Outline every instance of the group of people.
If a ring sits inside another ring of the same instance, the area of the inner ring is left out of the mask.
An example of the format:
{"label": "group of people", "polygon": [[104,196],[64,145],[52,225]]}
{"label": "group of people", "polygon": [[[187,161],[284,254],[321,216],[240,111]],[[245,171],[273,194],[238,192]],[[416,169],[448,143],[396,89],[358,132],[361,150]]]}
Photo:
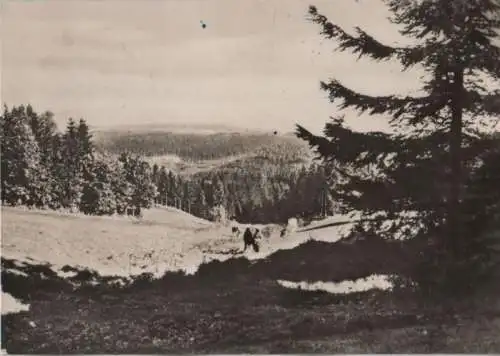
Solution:
{"label": "group of people", "polygon": [[[254,228],[253,230],[249,227],[247,227],[244,232],[243,234],[243,238],[244,246],[243,252],[245,252],[249,246],[253,246],[252,247],[255,252],[259,252],[260,247],[257,241],[258,240],[262,238],[262,234],[258,228]],[[239,236],[241,232],[239,228],[238,227],[234,227],[233,226],[232,231],[234,235]]]}
{"label": "group of people", "polygon": [[[251,246],[255,252],[259,252],[259,247],[258,240],[262,238],[263,235],[259,228],[246,227],[243,233],[243,237],[244,247],[243,252],[247,251],[247,248]],[[233,236],[239,237],[241,233],[240,228],[236,226],[232,226],[232,232]],[[291,230],[288,225],[280,231],[280,237],[285,237]]]}

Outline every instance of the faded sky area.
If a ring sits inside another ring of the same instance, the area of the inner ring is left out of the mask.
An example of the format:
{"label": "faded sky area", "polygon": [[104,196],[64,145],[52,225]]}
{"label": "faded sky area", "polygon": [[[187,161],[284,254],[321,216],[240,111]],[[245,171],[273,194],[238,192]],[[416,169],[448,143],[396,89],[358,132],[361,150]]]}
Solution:
{"label": "faded sky area", "polygon": [[[418,76],[414,72],[402,73],[395,63],[373,63],[368,60],[356,61],[356,56],[346,53],[334,53],[335,43],[324,39],[319,34],[319,27],[306,19],[308,6],[314,5],[334,22],[351,31],[356,24],[390,45],[400,40],[396,30],[387,20],[387,10],[380,0],[213,0],[44,0],[23,1],[3,0],[2,5],[2,102],[12,105],[31,103],[36,109],[53,111],[60,125],[69,117],[84,117],[92,126],[108,126],[138,124],[201,124],[221,124],[253,129],[293,131],[294,124],[299,123],[315,131],[320,130],[336,109],[319,89],[319,81],[334,77],[355,89],[369,94],[412,93],[418,86]],[[353,115],[353,127],[370,130],[381,128],[381,120]],[[201,21],[207,25],[202,29]]]}

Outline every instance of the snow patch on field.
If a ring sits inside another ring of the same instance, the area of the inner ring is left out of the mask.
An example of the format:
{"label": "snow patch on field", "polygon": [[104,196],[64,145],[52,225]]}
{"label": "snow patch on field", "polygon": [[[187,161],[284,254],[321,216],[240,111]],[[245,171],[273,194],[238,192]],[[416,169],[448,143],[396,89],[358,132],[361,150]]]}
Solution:
{"label": "snow patch on field", "polygon": [[57,273],[58,276],[62,278],[70,278],[75,277],[78,273],[74,271],[66,271],[58,270]]}
{"label": "snow patch on field", "polygon": [[15,269],[11,268],[7,268],[2,271],[2,272],[6,272],[20,276],[27,277],[28,277],[28,274],[22,271]]}
{"label": "snow patch on field", "polygon": [[17,313],[23,311],[28,311],[29,309],[29,305],[25,304],[22,303],[9,294],[4,292],[2,292],[1,305],[2,315],[4,315],[12,313]]}
{"label": "snow patch on field", "polygon": [[390,276],[384,275],[372,275],[365,278],[361,278],[354,281],[344,281],[336,283],[334,282],[328,282],[320,281],[311,283],[303,281],[299,282],[295,282],[283,280],[278,280],[277,283],[286,288],[313,291],[323,291],[334,294],[345,294],[368,291],[372,289],[389,290],[394,286],[389,280]]}

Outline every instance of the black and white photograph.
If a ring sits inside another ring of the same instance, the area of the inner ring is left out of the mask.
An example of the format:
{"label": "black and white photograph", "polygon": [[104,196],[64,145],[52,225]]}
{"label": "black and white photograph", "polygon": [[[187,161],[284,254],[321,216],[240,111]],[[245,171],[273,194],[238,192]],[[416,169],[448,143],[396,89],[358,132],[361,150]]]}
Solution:
{"label": "black and white photograph", "polygon": [[1,354],[500,354],[500,0],[0,0]]}

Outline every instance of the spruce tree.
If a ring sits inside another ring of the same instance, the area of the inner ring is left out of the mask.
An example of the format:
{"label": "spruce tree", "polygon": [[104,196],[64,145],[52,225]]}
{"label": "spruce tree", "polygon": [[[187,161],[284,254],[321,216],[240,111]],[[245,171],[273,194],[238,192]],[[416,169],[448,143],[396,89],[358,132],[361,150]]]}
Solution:
{"label": "spruce tree", "polygon": [[184,182],[181,176],[179,174],[176,178],[176,181],[174,193],[175,205],[177,209],[183,210],[185,209],[183,199],[183,194]]}
{"label": "spruce tree", "polygon": [[48,189],[47,180],[48,180],[47,173],[42,165],[41,160],[40,149],[31,129],[26,112],[25,106],[13,107],[11,111],[4,105],[4,112],[0,119],[1,127],[0,137],[1,145],[1,188],[2,202],[12,205],[45,206],[50,200],[50,193],[46,190]]}
{"label": "spruce tree", "polygon": [[76,131],[78,147],[79,163],[79,170],[85,180],[89,179],[91,174],[95,151],[94,145],[92,141],[92,134],[90,133],[90,129],[84,119],[80,119]]}
{"label": "spruce tree", "polygon": [[133,207],[140,216],[141,208],[150,208],[157,196],[157,189],[152,180],[152,170],[149,164],[138,157],[125,154],[120,157],[124,179],[127,183],[128,207]]}
{"label": "spruce tree", "polygon": [[158,187],[159,183],[160,173],[160,168],[158,164],[156,163],[154,163],[152,167],[152,180],[154,184]]}
{"label": "spruce tree", "polygon": [[66,184],[64,180],[66,179],[66,171],[64,155],[64,151],[63,138],[61,134],[58,133],[53,136],[51,145],[52,147],[49,168],[52,180],[51,181],[51,186],[52,198],[49,207],[52,209],[62,208],[65,195]]}
{"label": "spruce tree", "polygon": [[166,169],[163,165],[159,170],[158,177],[157,187],[158,193],[158,200],[160,204],[164,205],[168,205],[167,202],[167,195],[169,183],[169,177]]}
{"label": "spruce tree", "polygon": [[168,175],[167,196],[167,205],[170,206],[176,206],[176,202],[175,198],[176,198],[177,185],[177,181],[175,176],[172,171],[169,171]]}
{"label": "spruce tree", "polygon": [[79,206],[83,187],[83,179],[81,166],[82,162],[81,158],[77,124],[72,118],[69,118],[67,124],[66,130],[63,136],[63,143],[62,147],[63,151],[64,169],[62,180],[64,187],[64,191],[63,206],[67,208],[74,208]]}
{"label": "spruce tree", "polygon": [[[404,47],[383,44],[357,26],[353,35],[331,22],[312,5],[309,10],[310,19],[321,27],[321,32],[325,37],[337,41],[340,51],[348,51],[377,61],[397,60],[403,70],[418,65],[425,71],[422,88],[424,94],[418,97],[393,95],[371,96],[347,87],[335,79],[321,83],[321,89],[327,92],[331,101],[338,104],[340,109],[354,109],[361,113],[387,116],[393,132],[357,132],[349,128],[341,116],[334,116],[324,129],[324,136],[315,136],[299,125],[296,134],[310,143],[325,163],[334,169],[336,179],[334,197],[344,212],[358,211],[365,215],[376,216],[381,220],[365,228],[379,233],[394,236],[403,232],[406,237],[419,236],[427,238],[430,247],[426,251],[426,276],[433,276],[433,281],[426,280],[431,290],[439,288],[451,292],[468,285],[487,273],[483,270],[472,270],[470,262],[477,259],[477,242],[483,232],[471,229],[470,218],[462,215],[471,198],[467,195],[469,176],[478,165],[489,141],[484,139],[484,128],[490,118],[499,112],[498,92],[490,90],[482,80],[498,81],[500,74],[500,49],[493,43],[500,25],[499,14],[500,8],[496,0],[424,0],[420,1],[384,0],[391,12],[391,22],[399,27],[401,34],[415,40],[416,45]],[[386,230],[382,220],[389,220],[394,223]],[[459,270],[457,266],[468,266],[466,270]]]}
{"label": "spruce tree", "polygon": [[198,184],[195,189],[195,197],[193,205],[193,214],[196,216],[203,218],[207,218],[207,211],[208,211],[206,198],[205,193],[205,192],[202,185]]}
{"label": "spruce tree", "polygon": [[117,210],[117,204],[119,201],[113,189],[114,174],[116,174],[113,170],[113,164],[104,158],[94,160],[89,173],[89,178],[83,189],[80,205],[80,209],[84,214],[101,215],[113,215]]}
{"label": "spruce tree", "polygon": [[107,159],[108,165],[110,166],[112,174],[111,178],[111,182],[112,190],[114,194],[116,201],[116,213],[120,215],[126,214],[128,208],[132,203],[131,201],[134,188],[132,183],[129,180],[127,169],[127,161],[129,156],[126,154],[121,154],[118,160],[110,158]]}
{"label": "spruce tree", "polygon": [[185,181],[183,182],[182,191],[182,204],[183,210],[189,213],[191,213],[192,195],[193,195],[192,191],[191,182],[189,181]]}
{"label": "spruce tree", "polygon": [[212,185],[214,190],[213,192],[214,206],[224,206],[226,197],[224,185],[223,180],[223,178],[218,175],[214,176],[214,177],[212,181]]}
{"label": "spruce tree", "polygon": [[53,141],[54,136],[57,135],[57,126],[55,122],[53,113],[48,111],[40,115],[35,112],[31,105],[26,106],[26,112],[28,123],[40,149],[41,160],[44,165],[50,165],[50,161],[54,150]]}

